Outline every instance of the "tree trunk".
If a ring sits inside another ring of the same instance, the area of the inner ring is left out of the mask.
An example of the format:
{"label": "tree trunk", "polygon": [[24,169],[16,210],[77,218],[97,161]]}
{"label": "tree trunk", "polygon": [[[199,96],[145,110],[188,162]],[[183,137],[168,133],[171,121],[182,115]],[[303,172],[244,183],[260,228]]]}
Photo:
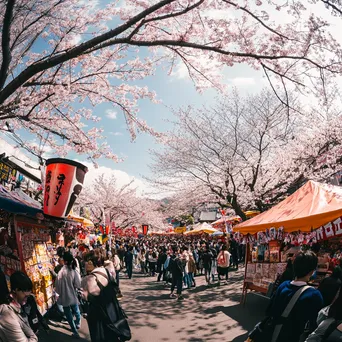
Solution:
{"label": "tree trunk", "polygon": [[237,200],[237,197],[235,193],[232,197],[232,201],[231,203],[232,207],[237,215],[239,215],[244,222],[245,220],[246,222],[247,218],[245,214],[239,204]]}

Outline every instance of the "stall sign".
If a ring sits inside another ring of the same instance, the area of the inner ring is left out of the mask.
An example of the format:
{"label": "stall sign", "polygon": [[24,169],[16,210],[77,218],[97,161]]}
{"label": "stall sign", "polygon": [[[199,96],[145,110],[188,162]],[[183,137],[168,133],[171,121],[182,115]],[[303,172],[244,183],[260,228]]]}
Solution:
{"label": "stall sign", "polygon": [[12,179],[12,177],[16,177],[17,171],[14,169],[13,169],[7,165],[3,163],[0,163],[0,177],[1,181],[8,183],[10,183]]}
{"label": "stall sign", "polygon": [[328,223],[323,226],[320,227],[312,232],[312,238],[317,240],[318,241],[330,239],[330,238],[342,236],[342,217],[339,217],[333,221]]}
{"label": "stall sign", "polygon": [[175,229],[174,227],[174,232],[180,234],[185,232],[186,231],[186,227],[176,227]]}

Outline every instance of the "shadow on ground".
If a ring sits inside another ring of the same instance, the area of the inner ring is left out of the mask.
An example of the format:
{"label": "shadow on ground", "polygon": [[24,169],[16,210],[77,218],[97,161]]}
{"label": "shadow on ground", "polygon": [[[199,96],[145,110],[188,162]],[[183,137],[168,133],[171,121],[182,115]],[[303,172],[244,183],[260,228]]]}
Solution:
{"label": "shadow on ground", "polygon": [[[170,288],[147,278],[143,285],[132,289],[136,298],[132,301],[130,295],[121,302],[128,316],[133,333],[138,330],[146,331],[148,326],[156,332],[164,329],[166,320],[169,324],[168,328],[177,337],[177,341],[195,342],[210,341],[230,341],[239,342],[245,341],[248,333],[262,317],[269,301],[249,293],[245,307],[239,304],[242,290],[243,271],[230,273],[230,282],[226,285],[207,287],[204,283],[204,277],[196,277],[196,281],[199,285],[195,288],[183,291],[185,300],[181,302],[169,298]],[[133,342],[162,341],[171,341],[175,338],[162,337],[154,339],[145,337],[139,338],[133,336]]]}
{"label": "shadow on ground", "polygon": [[[149,277],[139,274],[134,274],[133,279],[129,280],[123,275],[120,281],[120,286],[124,296],[121,303],[127,315],[132,332],[132,342],[228,342],[242,342],[246,340],[247,334],[264,315],[268,300],[251,294],[248,295],[245,308],[239,304],[242,290],[242,283],[244,274],[243,269],[236,272],[230,272],[228,284],[219,286],[215,285],[209,287],[205,286],[204,276],[195,277],[198,287],[183,291],[185,301],[179,301],[170,298],[170,288],[161,283],[156,282],[156,277]],[[72,340],[68,325],[57,323],[56,327],[50,327],[54,330],[48,335],[43,331],[38,342],[56,342]],[[90,341],[86,323],[83,319],[83,325],[81,331],[81,341]]]}

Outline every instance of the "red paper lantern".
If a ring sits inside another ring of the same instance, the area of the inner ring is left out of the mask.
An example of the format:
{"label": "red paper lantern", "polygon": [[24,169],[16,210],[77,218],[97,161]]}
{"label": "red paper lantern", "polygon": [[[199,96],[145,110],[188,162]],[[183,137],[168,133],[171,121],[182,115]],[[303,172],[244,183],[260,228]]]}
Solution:
{"label": "red paper lantern", "polygon": [[87,167],[77,162],[70,160],[58,158],[46,160],[46,173],[44,195],[44,201],[43,210],[46,215],[57,217],[66,217],[69,213],[76,199],[81,192],[86,172],[88,171]]}

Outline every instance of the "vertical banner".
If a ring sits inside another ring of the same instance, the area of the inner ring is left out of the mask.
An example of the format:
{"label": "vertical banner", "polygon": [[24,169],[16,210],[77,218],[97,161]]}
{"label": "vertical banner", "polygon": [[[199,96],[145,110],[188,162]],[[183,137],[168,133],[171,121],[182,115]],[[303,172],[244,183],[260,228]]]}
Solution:
{"label": "vertical banner", "polygon": [[148,231],[148,225],[144,224],[146,225],[142,225],[142,231],[144,235],[147,235]]}

